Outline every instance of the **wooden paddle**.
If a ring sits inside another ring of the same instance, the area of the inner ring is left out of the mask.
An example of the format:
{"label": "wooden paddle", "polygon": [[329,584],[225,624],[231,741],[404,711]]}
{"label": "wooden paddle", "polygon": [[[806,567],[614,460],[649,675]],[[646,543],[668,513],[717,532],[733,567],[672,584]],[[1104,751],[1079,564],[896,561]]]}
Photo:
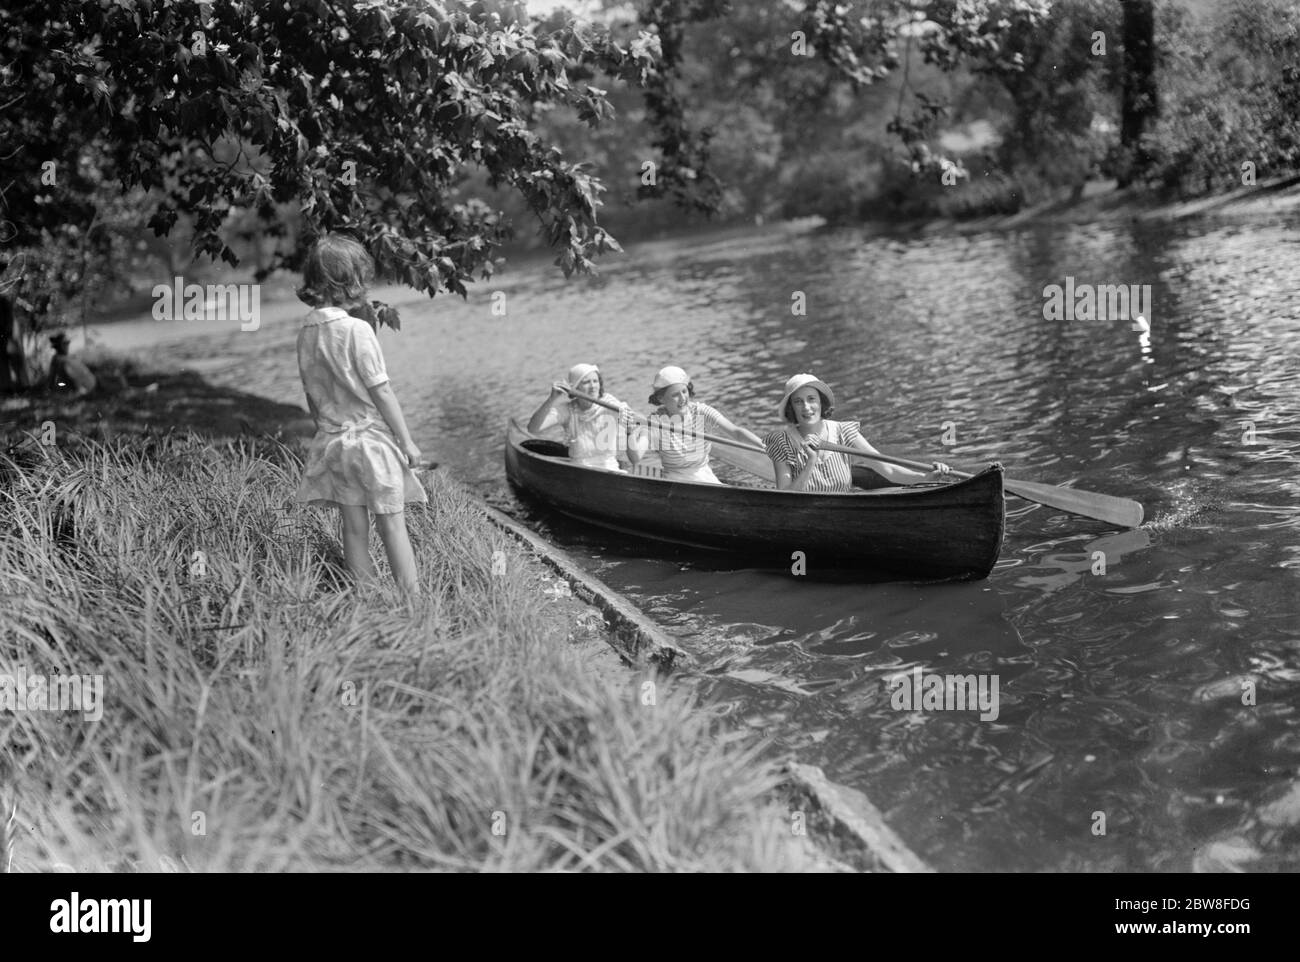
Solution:
{"label": "wooden paddle", "polygon": [[[1093,518],[1123,527],[1136,528],[1143,521],[1143,509],[1140,503],[1127,499],[1052,485],[1004,478],[1003,485],[1006,490],[1024,499],[1076,514]],[[849,447],[824,443],[819,448],[892,464],[925,473],[932,470],[932,464],[882,455],[868,455]],[[953,469],[950,474],[958,478],[971,478],[972,474]]]}
{"label": "wooden paddle", "polygon": [[[1003,478],[1004,489],[1026,500],[1123,527],[1136,528],[1143,522],[1143,509],[1141,504],[1129,499],[1046,484]],[[928,474],[932,469],[932,464],[880,454],[870,454],[845,446],[823,443],[819,449],[838,452],[866,460],[892,464]],[[710,442],[727,445],[766,456],[766,451],[749,444],[696,431],[696,436]],[[620,407],[601,400],[569,391],[571,396],[579,397],[616,412],[620,411]],[[950,476],[956,478],[971,478],[972,474],[953,469]],[[628,412],[642,422],[648,422],[647,418],[635,412]]]}

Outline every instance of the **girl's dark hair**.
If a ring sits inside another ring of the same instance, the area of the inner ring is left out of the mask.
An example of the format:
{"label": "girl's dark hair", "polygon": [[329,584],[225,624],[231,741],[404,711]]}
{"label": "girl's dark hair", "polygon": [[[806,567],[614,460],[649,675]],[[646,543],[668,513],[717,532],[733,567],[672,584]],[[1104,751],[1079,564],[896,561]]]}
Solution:
{"label": "girl's dark hair", "polygon": [[304,284],[297,292],[299,298],[312,307],[341,306],[364,300],[367,291],[375,276],[374,262],[363,246],[356,240],[343,234],[329,233],[318,239],[307,256],[303,269]]}
{"label": "girl's dark hair", "polygon": [[[666,387],[654,391],[649,397],[648,401],[650,405],[658,406],[662,404],[662,399],[664,392],[669,389]],[[688,382],[687,386],[688,392],[688,397],[693,400],[696,394],[693,382]]]}
{"label": "girl's dark hair", "polygon": [[[828,420],[834,412],[834,408],[825,394],[818,389],[814,388],[816,390],[821,402],[821,417]],[[793,408],[793,398],[787,400],[783,412],[784,417],[786,421],[793,424],[797,423]]]}

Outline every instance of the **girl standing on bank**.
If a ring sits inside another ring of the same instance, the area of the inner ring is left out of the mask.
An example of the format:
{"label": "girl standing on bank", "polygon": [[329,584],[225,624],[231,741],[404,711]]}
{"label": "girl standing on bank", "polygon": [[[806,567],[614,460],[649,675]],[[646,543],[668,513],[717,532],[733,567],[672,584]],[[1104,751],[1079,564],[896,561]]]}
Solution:
{"label": "girl standing on bank", "polygon": [[314,308],[303,321],[297,340],[298,367],[316,432],[307,449],[303,477],[295,497],[296,502],[339,507],[342,522],[344,553],[349,570],[361,585],[373,584],[377,573],[369,551],[370,518],[372,514],[396,581],[407,598],[419,597],[418,574],[403,511],[407,503],[428,503],[427,495],[413,471],[422,456],[409,433],[389,379],[376,333],[369,323],[351,315],[342,305],[363,301],[374,276],[374,263],[360,243],[340,234],[327,234],[316,243],[304,266],[304,286],[297,291],[300,299]]}

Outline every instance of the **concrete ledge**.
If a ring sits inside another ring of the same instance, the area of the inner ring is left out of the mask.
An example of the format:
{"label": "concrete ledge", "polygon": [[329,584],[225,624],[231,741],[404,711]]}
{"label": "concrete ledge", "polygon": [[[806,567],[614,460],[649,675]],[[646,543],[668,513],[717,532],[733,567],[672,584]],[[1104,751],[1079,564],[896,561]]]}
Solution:
{"label": "concrete ledge", "polygon": [[858,870],[900,873],[926,873],[933,872],[887,825],[878,809],[859,791],[831,782],[820,768],[791,762],[786,767],[785,791],[794,807],[803,804],[810,808],[809,832],[825,833],[826,839],[818,839],[824,848],[835,851],[838,858],[850,862]]}
{"label": "concrete ledge", "polygon": [[554,570],[566,579],[575,595],[600,610],[611,623],[610,642],[618,653],[634,666],[651,664],[664,673],[690,666],[691,656],[624,597],[594,576],[584,571],[568,553],[546,541],[507,515],[485,503],[466,489],[465,494],[471,498],[491,523],[529,546]]}

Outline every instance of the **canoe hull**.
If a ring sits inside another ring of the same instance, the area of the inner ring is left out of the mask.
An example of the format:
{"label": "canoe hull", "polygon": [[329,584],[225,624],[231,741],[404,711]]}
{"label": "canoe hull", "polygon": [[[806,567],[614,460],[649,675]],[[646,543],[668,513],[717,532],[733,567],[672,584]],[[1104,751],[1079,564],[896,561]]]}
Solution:
{"label": "canoe hull", "polygon": [[815,494],[669,481],[585,468],[553,455],[563,452],[563,445],[529,436],[516,421],[511,423],[505,453],[507,475],[512,484],[541,503],[572,518],[630,535],[737,556],[752,565],[776,564],[789,568],[802,552],[808,575],[847,568],[869,568],[911,577],[984,578],[991,571],[1000,551],[1005,523],[1002,468],[998,464],[971,478],[946,485],[880,489],[856,494]]}

